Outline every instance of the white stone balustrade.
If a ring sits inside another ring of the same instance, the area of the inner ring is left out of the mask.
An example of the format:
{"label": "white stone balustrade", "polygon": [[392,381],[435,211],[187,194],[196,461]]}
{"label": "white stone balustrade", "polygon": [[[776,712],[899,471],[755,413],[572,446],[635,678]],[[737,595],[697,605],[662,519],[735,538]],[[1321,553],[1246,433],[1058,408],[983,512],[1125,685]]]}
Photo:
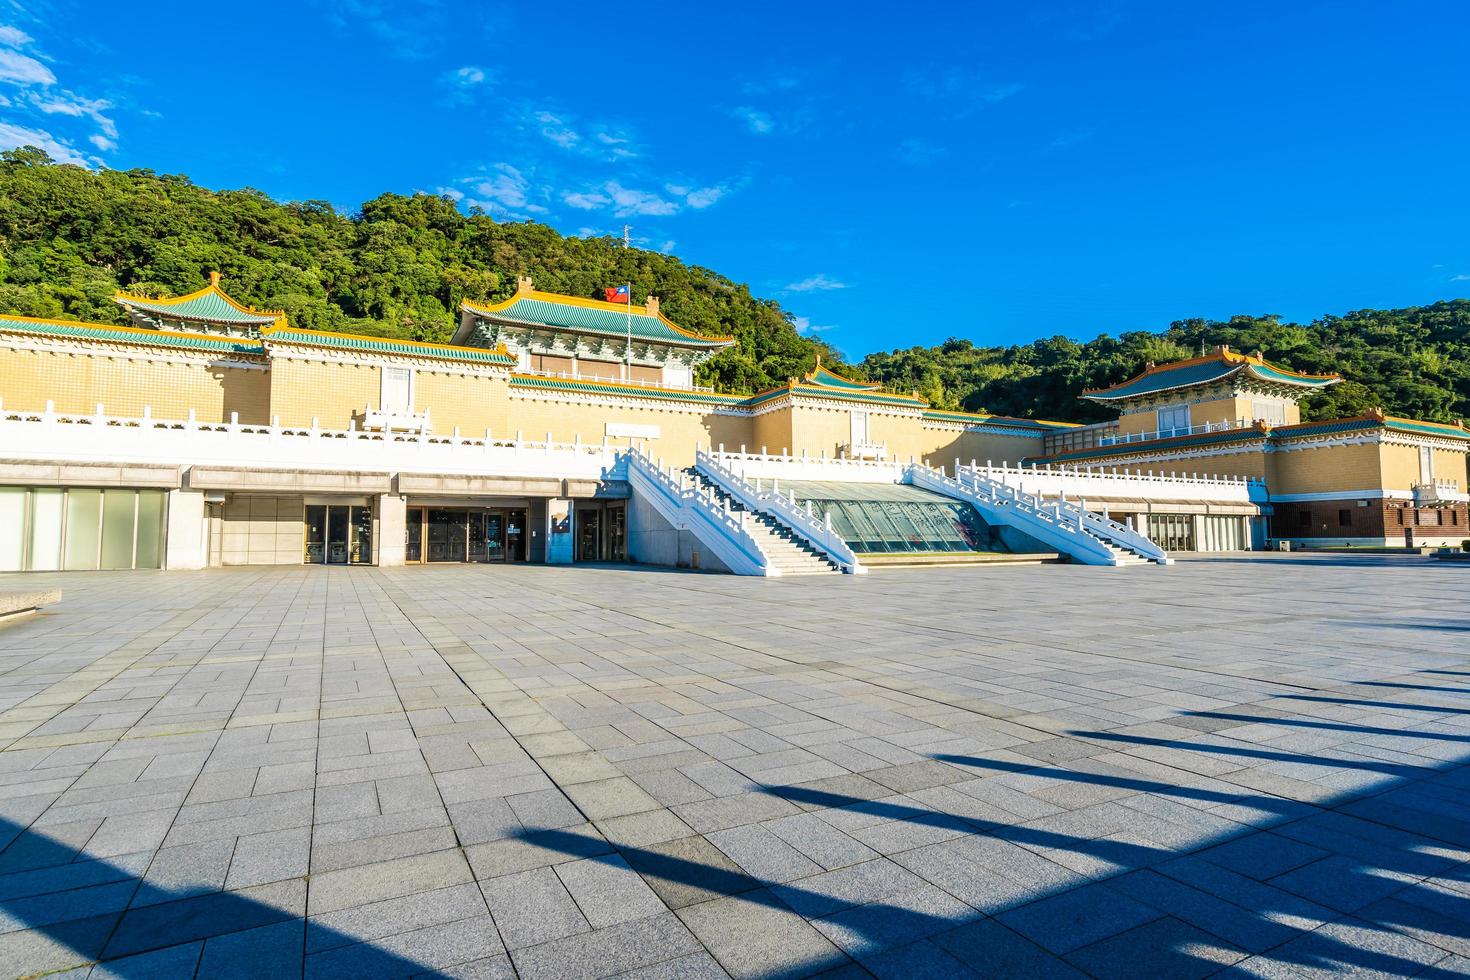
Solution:
{"label": "white stone balustrade", "polygon": [[606,444],[566,443],[550,440],[528,441],[518,432],[514,438],[464,437],[458,433],[429,435],[293,426],[200,422],[193,415],[184,420],[155,418],[147,407],[139,417],[107,416],[100,404],[91,415],[57,413],[49,406],[42,412],[8,410],[0,406],[0,451],[8,458],[44,461],[131,463],[320,471],[364,471],[599,480],[626,480],[625,453]]}
{"label": "white stone balustrade", "polygon": [[1253,504],[1265,503],[1268,498],[1266,483],[1261,479],[1198,473],[1183,475],[1169,474],[1134,468],[1085,468],[1021,467],[972,462],[962,465],[957,459],[956,468],[1044,498],[1092,499],[1096,500],[1119,499],[1180,503],[1203,502]]}

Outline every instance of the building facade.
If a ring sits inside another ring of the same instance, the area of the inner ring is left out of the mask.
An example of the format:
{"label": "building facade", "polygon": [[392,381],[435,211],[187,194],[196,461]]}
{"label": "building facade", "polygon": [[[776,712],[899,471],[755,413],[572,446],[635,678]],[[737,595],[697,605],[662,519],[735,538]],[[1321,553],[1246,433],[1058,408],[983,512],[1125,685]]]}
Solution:
{"label": "building facade", "polygon": [[[915,485],[931,478],[892,468],[901,462],[968,481],[953,493],[1013,494],[1044,539],[1065,508],[1085,534],[1100,512],[1116,533],[1168,541],[1176,551],[1263,547],[1269,539],[1365,542],[1459,540],[1465,532],[1465,428],[1378,416],[1301,424],[1296,398],[1336,378],[1307,378],[1232,352],[1161,368],[1091,397],[1120,407],[1118,423],[1094,427],[935,410],[917,396],[842,377],[823,366],[754,396],[714,392],[695,384],[695,368],[734,342],[681,329],[660,311],[656,296],[637,306],[542,293],[527,279],[502,303],[464,302],[453,343],[439,344],[295,329],[280,312],[254,309],[226,295],[216,274],[203,289],[178,298],[118,294],[132,326],[0,316],[0,569],[191,568],[234,564],[639,561],[735,570],[749,558],[771,573],[786,542],[800,541],[786,567],[847,561],[842,535],[904,549],[1010,547],[1027,534],[946,527],[940,504],[920,497],[949,489],[873,490],[874,480]],[[709,474],[736,470],[770,474],[758,498]],[[759,512],[784,527],[758,541],[744,511]],[[832,485],[846,481],[870,487],[856,496]],[[780,491],[780,473],[807,474]]]}

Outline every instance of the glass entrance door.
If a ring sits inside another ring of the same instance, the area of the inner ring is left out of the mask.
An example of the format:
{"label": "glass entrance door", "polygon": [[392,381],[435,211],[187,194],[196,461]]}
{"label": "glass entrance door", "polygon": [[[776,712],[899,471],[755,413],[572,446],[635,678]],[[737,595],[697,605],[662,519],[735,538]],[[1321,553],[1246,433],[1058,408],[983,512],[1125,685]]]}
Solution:
{"label": "glass entrance door", "polygon": [[600,511],[593,509],[583,509],[579,508],[575,511],[577,527],[577,538],[576,561],[598,561],[602,559]]}
{"label": "glass entrance door", "polygon": [[505,560],[509,562],[521,562],[526,560],[526,536],[527,518],[525,509],[506,510],[504,517],[505,529]]}
{"label": "glass entrance door", "polygon": [[310,564],[370,564],[372,560],[372,516],[370,508],[358,505],[330,505],[308,504],[305,509],[303,561]]}
{"label": "glass entrance door", "polygon": [[431,508],[427,510],[426,560],[430,562],[465,562],[468,556],[468,518],[466,510]]}

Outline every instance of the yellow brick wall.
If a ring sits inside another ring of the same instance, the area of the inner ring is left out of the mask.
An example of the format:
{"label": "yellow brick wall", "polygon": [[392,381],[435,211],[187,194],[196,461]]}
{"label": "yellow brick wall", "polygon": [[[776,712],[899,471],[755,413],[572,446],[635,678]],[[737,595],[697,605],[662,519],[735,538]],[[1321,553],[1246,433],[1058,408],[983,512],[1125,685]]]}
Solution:
{"label": "yellow brick wall", "polygon": [[1455,479],[1459,492],[1467,492],[1467,462],[1470,462],[1469,449],[1460,451],[1440,449],[1433,449],[1434,457],[1433,463],[1435,478],[1439,480]]}
{"label": "yellow brick wall", "polygon": [[[750,418],[687,410],[657,409],[632,406],[618,408],[513,396],[508,403],[508,423],[501,433],[512,439],[518,429],[526,440],[541,441],[550,433],[553,441],[572,442],[579,438],[585,443],[599,443],[603,440],[608,422],[658,427],[658,439],[640,440],[650,455],[664,458],[667,463],[681,466],[693,464],[696,444],[708,448],[723,442],[727,451],[737,451],[742,443],[755,452]],[[625,446],[629,441],[625,436],[610,439],[612,445]]]}
{"label": "yellow brick wall", "polygon": [[101,402],[107,415],[138,416],[148,406],[156,418],[185,418],[192,408],[200,421],[228,421],[229,412],[238,412],[241,423],[266,423],[269,394],[269,372],[263,369],[230,368],[203,360],[163,361],[128,355],[122,350],[99,345],[87,354],[19,349],[0,345],[0,397],[6,407],[42,411],[47,400],[53,401],[58,412],[91,414]]}
{"label": "yellow brick wall", "polygon": [[[1381,483],[1384,462],[1379,451],[1398,447],[1385,447],[1372,444],[1332,446],[1273,453],[1272,493],[1287,494],[1369,489],[1382,486],[1392,488],[1398,485],[1393,482]],[[1417,476],[1417,456],[1413,471]]]}
{"label": "yellow brick wall", "polygon": [[751,442],[758,453],[763,446],[770,454],[779,454],[794,449],[792,409],[787,406],[776,410],[767,412],[754,417],[751,426]]}
{"label": "yellow brick wall", "polygon": [[450,433],[457,426],[465,438],[480,438],[489,429],[493,437],[503,437],[512,426],[508,413],[508,383],[504,378],[457,374],[416,369],[413,386],[415,409],[419,411],[429,410],[433,431],[441,434]]}
{"label": "yellow brick wall", "polygon": [[956,457],[966,466],[973,460],[983,466],[988,460],[996,465],[1006,464],[1015,465],[1023,458],[1041,456],[1043,444],[1042,437],[1011,436],[981,431],[956,431],[938,426],[924,425],[921,431],[921,448],[918,452],[906,451],[899,457],[905,461],[912,455],[935,466],[952,467]]}

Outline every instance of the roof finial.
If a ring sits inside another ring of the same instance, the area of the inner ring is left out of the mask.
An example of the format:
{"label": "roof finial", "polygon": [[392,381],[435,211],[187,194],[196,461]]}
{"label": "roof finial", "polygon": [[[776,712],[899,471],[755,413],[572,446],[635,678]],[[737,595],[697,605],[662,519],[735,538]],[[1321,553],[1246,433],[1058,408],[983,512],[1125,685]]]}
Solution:
{"label": "roof finial", "polygon": [[209,275],[210,285],[214,287],[219,287],[221,277],[221,273],[216,270],[210,272]]}
{"label": "roof finial", "polygon": [[517,295],[524,295],[532,292],[533,286],[531,277],[527,276],[517,276]]}

